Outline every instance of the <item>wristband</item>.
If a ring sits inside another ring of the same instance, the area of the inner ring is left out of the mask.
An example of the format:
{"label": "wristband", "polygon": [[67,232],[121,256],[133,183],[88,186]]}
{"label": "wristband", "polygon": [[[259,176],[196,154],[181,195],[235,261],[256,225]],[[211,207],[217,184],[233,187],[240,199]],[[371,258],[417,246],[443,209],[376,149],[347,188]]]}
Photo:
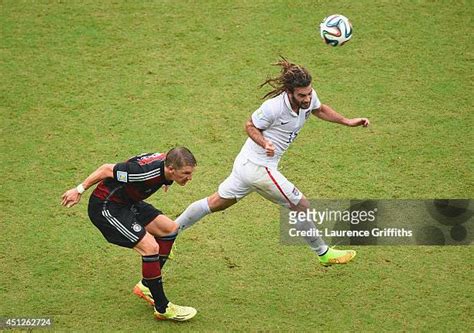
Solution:
{"label": "wristband", "polygon": [[85,192],[85,189],[82,183],[80,184],[76,187],[76,191],[77,190],[79,194],[81,194]]}

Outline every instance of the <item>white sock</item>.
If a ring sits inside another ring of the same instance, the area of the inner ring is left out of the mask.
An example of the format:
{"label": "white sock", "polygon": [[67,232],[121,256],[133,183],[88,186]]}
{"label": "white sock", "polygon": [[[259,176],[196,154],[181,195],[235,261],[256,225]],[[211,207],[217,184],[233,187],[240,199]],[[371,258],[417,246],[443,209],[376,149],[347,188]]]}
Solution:
{"label": "white sock", "polygon": [[174,221],[178,223],[180,231],[186,229],[194,224],[205,216],[211,213],[208,203],[207,198],[203,198],[203,199],[196,201],[189,205],[186,210]]}
{"label": "white sock", "polygon": [[[313,251],[318,255],[322,255],[326,253],[328,249],[328,247],[325,242],[321,237],[317,236],[305,236],[303,237],[312,250]],[[299,219],[296,225],[296,226],[298,230],[303,230],[307,231],[309,230],[316,229],[316,227],[313,222],[304,220],[305,221],[300,221]]]}

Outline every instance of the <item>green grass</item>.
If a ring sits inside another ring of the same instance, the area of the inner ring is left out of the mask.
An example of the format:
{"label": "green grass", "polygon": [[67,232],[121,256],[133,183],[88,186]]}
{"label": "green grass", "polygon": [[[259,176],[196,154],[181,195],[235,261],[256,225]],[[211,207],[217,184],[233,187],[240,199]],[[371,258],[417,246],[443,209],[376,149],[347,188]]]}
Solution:
{"label": "green grass", "polygon": [[[143,151],[163,151],[175,145],[189,146],[200,162],[194,180],[184,189],[174,185],[167,194],[160,193],[148,200],[174,218],[191,202],[213,192],[230,171],[233,159],[244,141],[243,121],[257,108],[265,91],[256,87],[278,70],[270,65],[280,54],[311,69],[320,99],[348,117],[369,116],[372,127],[351,129],[314,120],[309,121],[281,162],[281,171],[310,198],[416,198],[473,198],[473,36],[474,4],[470,1],[239,1],[1,1],[0,6],[0,61],[1,163],[0,316],[52,316],[59,331],[148,331],[153,330],[214,331],[233,330],[256,331],[473,331],[473,246],[445,247],[359,247],[356,262],[345,267],[321,268],[307,248],[279,244],[278,208],[254,194],[229,210],[208,217],[180,237],[178,258],[165,267],[166,290],[171,300],[195,306],[199,312],[194,321],[183,324],[153,321],[150,309],[130,293],[140,274],[140,258],[133,252],[107,244],[88,220],[85,201],[70,211],[59,206],[61,193],[80,182],[101,163],[118,162]],[[349,17],[354,25],[354,38],[343,48],[329,48],[320,40],[316,28],[323,16],[339,12]]]}

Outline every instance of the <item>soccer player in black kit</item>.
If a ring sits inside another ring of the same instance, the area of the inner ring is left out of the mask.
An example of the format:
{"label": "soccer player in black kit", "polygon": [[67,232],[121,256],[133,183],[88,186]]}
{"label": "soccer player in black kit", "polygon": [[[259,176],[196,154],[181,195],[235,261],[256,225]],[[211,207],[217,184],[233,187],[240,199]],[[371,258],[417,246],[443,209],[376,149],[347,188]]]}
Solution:
{"label": "soccer player in black kit", "polygon": [[182,321],[191,319],[197,312],[194,308],[176,305],[168,301],[163,289],[161,270],[169,254],[178,230],[178,225],[172,220],[150,204],[143,201],[165,185],[165,191],[174,181],[182,186],[192,179],[192,175],[197,163],[193,155],[186,147],[172,148],[167,154],[155,153],[147,153],[136,156],[123,163],[111,164],[104,164],[86,178],[80,185],[65,192],[62,196],[62,205],[70,208],[80,201],[82,193],[94,184],[99,183],[90,196],[88,211],[91,221],[101,232],[108,242],[124,247],[135,249],[142,257],[142,271],[143,279],[133,288],[135,293],[154,305],[154,316],[158,319],[164,319]]}

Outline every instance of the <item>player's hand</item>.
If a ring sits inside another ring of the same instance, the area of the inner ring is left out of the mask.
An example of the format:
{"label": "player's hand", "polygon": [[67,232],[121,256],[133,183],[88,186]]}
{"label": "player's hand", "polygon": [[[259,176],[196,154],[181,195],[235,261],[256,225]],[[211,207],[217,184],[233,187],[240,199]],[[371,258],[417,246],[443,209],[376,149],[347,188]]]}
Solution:
{"label": "player's hand", "polygon": [[62,198],[61,204],[69,208],[73,206],[79,202],[81,198],[81,193],[80,195],[76,188],[74,188],[67,191],[62,195],[61,200]]}
{"label": "player's hand", "polygon": [[266,155],[270,157],[273,157],[275,153],[275,147],[272,142],[271,140],[266,140],[266,142],[264,148],[266,152]]}
{"label": "player's hand", "polygon": [[370,122],[368,118],[353,118],[348,120],[348,126],[353,127],[361,126],[366,127],[368,127],[370,124]]}

